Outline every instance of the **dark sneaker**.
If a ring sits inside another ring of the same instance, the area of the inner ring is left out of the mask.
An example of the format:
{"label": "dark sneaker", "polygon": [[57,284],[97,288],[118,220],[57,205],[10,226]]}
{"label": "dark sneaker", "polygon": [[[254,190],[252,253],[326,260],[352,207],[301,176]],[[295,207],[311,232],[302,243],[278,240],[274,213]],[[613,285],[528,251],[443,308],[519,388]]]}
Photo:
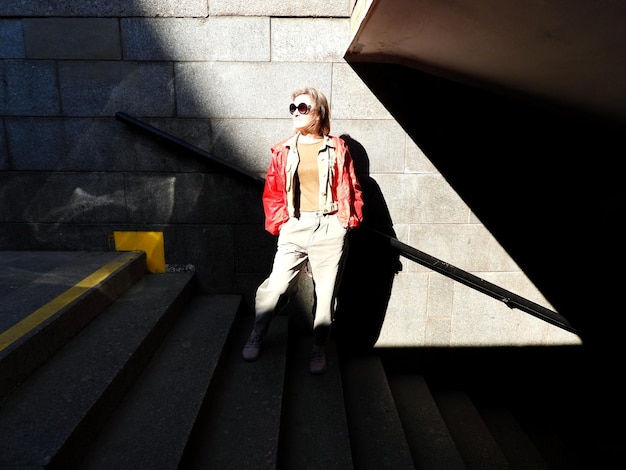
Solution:
{"label": "dark sneaker", "polygon": [[313,374],[322,374],[326,371],[327,367],[327,361],[324,346],[314,346],[311,352],[310,361],[310,372]]}
{"label": "dark sneaker", "polygon": [[243,359],[247,361],[255,361],[260,357],[261,353],[262,339],[262,335],[254,331],[252,331],[243,349],[242,354]]}

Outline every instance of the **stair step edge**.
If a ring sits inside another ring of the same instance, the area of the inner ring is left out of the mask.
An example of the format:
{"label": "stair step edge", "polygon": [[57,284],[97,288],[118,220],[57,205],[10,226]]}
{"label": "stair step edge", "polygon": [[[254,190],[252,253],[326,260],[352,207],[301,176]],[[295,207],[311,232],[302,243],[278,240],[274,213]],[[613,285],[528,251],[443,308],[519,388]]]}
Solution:
{"label": "stair step edge", "polygon": [[290,334],[289,355],[287,369],[286,390],[284,404],[284,417],[282,427],[280,468],[312,468],[342,470],[352,470],[353,463],[348,421],[345,404],[340,364],[334,339],[330,338],[326,348],[327,368],[323,374],[310,374],[310,356],[313,343],[313,334]]}
{"label": "stair step edge", "polygon": [[[0,319],[0,398],[5,396],[64,345],[68,341],[144,275],[146,271],[145,253],[139,252],[113,253],[77,253],[58,267],[42,274],[30,273],[31,280],[22,284],[9,294],[2,297],[3,310]],[[23,272],[37,268],[31,264],[20,267]]]}
{"label": "stair step edge", "polygon": [[263,341],[262,357],[253,362],[247,362],[242,359],[241,353],[252,327],[253,315],[241,315],[235,322],[232,335],[225,347],[224,358],[216,377],[211,383],[181,464],[187,470],[202,470],[210,468],[257,469],[261,470],[277,468],[282,416],[288,330],[288,322],[285,316],[279,315],[272,322],[269,330]]}
{"label": "stair step edge", "polygon": [[501,407],[489,407],[478,410],[494,438],[505,455],[514,468],[531,468],[537,470],[548,470],[551,468],[544,459],[529,437],[508,409]]}
{"label": "stair step edge", "polygon": [[63,465],[70,469],[72,459],[76,458],[90,442],[103,420],[117,405],[156,349],[190,295],[193,274],[147,274],[88,325],[8,397],[0,410],[0,466]]}
{"label": "stair step edge", "polygon": [[441,414],[424,376],[416,374],[390,375],[389,381],[392,392],[414,460],[419,468],[427,468],[433,470],[462,470],[466,468],[461,456]]}
{"label": "stair step edge", "polygon": [[446,424],[466,465],[470,468],[480,468],[486,470],[505,470],[512,468],[470,398],[464,391],[457,390],[435,391],[434,397]]}
{"label": "stair step edge", "polygon": [[389,385],[381,359],[375,354],[344,358],[342,362],[342,374],[346,398],[346,409],[350,426],[350,434],[353,450],[355,468],[366,469],[394,468],[399,470],[415,468],[410,449]]}
{"label": "stair step edge", "polygon": [[177,469],[206,393],[241,304],[241,296],[195,296],[185,311],[110,420],[103,428],[87,456],[77,468],[88,470],[119,470],[143,468]]}

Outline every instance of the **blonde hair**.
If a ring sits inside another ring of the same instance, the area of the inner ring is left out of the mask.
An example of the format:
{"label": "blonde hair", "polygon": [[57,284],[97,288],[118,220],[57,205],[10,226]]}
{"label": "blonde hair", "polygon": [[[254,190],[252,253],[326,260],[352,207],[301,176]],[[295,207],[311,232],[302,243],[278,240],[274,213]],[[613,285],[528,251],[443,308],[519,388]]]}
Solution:
{"label": "blonde hair", "polygon": [[311,99],[311,112],[314,113],[317,119],[311,122],[310,130],[321,135],[328,135],[330,132],[330,108],[326,96],[316,88],[312,87],[305,87],[294,91],[291,95],[291,99],[293,100],[300,95],[308,95]]}

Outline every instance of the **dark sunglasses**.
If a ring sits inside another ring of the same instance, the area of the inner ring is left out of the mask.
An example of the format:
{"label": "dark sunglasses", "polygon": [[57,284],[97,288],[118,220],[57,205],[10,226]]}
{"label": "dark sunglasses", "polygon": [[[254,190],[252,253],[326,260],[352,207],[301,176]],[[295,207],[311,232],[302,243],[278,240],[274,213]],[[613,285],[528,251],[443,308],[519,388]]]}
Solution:
{"label": "dark sunglasses", "polygon": [[293,103],[291,103],[289,107],[289,110],[292,115],[296,110],[297,109],[299,113],[304,115],[309,113],[311,109],[311,105],[308,105],[304,103],[300,103],[297,105]]}

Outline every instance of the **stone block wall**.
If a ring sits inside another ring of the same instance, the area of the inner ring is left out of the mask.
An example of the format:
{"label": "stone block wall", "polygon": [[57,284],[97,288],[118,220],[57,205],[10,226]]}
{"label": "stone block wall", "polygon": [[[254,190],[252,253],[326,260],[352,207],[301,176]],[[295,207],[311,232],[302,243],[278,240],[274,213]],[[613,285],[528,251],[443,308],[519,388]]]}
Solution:
{"label": "stone block wall", "polygon": [[[225,174],[208,161],[163,145],[114,119],[117,112],[125,112],[235,165],[262,176],[269,161],[269,146],[291,132],[288,107],[291,91],[306,84],[321,88],[331,101],[333,133],[349,139],[366,192],[370,222],[385,222],[401,241],[542,305],[550,306],[409,137],[342,58],[350,39],[350,18],[355,1],[307,0],[250,2],[234,0],[133,0],[98,2],[26,0],[0,3],[0,241],[4,249],[33,250],[110,249],[113,230],[163,231],[168,266],[195,265],[201,290],[210,293],[242,293],[250,305],[255,288],[269,270],[275,239],[264,232],[259,186]],[[387,265],[387,275],[380,278],[383,248],[357,234],[349,267],[358,273],[351,290],[369,294],[351,305],[349,294],[341,297],[350,312],[342,326],[346,331],[369,320],[374,326],[368,334],[381,346],[428,345],[438,346],[555,344],[577,342],[574,336],[406,259],[400,259],[401,269]],[[303,310],[308,307],[311,285],[304,285],[300,297]]]}

